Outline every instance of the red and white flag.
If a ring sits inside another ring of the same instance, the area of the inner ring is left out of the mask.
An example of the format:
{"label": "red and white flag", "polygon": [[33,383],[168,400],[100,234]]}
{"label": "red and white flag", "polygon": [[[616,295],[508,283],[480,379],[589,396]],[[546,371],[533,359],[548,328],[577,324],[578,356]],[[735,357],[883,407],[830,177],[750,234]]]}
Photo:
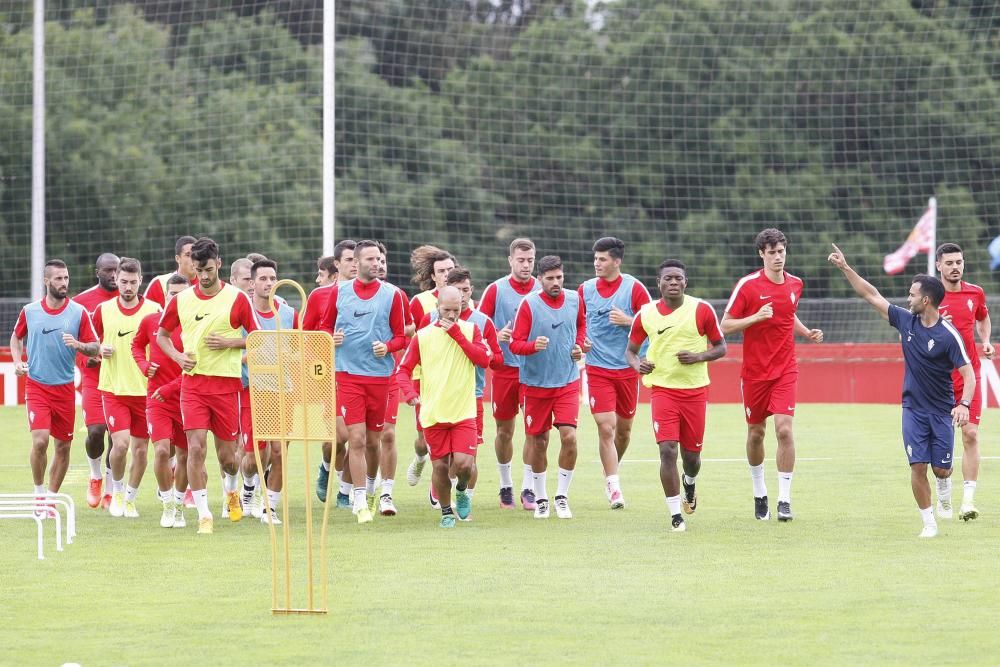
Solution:
{"label": "red and white flag", "polygon": [[907,238],[903,245],[894,252],[884,257],[883,269],[887,274],[894,275],[902,272],[910,260],[919,253],[933,253],[936,236],[936,215],[937,211],[936,198],[931,197],[928,202],[928,206]]}

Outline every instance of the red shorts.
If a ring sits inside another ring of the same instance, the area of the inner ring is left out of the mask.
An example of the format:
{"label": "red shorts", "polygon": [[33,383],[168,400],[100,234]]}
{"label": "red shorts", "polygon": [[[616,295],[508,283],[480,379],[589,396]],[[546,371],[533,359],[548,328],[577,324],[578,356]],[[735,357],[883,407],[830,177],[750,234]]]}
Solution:
{"label": "red shorts", "polygon": [[395,425],[397,421],[401,390],[392,382],[388,387],[385,417],[385,423]]}
{"label": "red shorts", "polygon": [[351,377],[347,378],[338,373],[337,382],[337,395],[338,411],[347,426],[365,423],[368,431],[380,432],[383,428],[388,400],[388,392],[390,387],[397,388],[393,383],[375,382],[363,382],[364,378]]}
{"label": "red shorts", "polygon": [[219,441],[233,442],[239,439],[240,429],[240,392],[236,391],[217,394],[202,394],[195,391],[184,390],[182,386],[180,405],[183,425],[185,431],[202,429],[211,431]]}
{"label": "red shorts", "polygon": [[106,425],[101,396],[101,392],[96,385],[92,386],[90,384],[81,386],[82,406],[84,416],[85,426]]}
{"label": "red shorts", "polygon": [[[579,407],[579,382],[576,381],[563,388],[554,388],[544,395],[532,395],[526,390],[524,397],[525,435],[538,435],[546,432],[554,426],[577,426]],[[538,388],[532,388],[531,392],[537,392]]]}
{"label": "red shorts", "polygon": [[600,368],[592,372],[591,367],[587,367],[587,374],[589,403],[592,414],[615,412],[617,416],[623,419],[633,419],[637,408],[639,378],[637,372],[630,377],[616,377],[602,373]]}
{"label": "red shorts", "polygon": [[673,389],[653,387],[651,398],[651,411],[655,442],[677,441],[687,451],[701,452],[705,431],[708,391],[707,387],[695,389]]}
{"label": "red shorts", "polygon": [[794,416],[796,401],[797,372],[791,372],[771,380],[741,380],[741,389],[747,424],[758,424],[764,422],[768,416],[775,414]]}
{"label": "red shorts", "polygon": [[[419,400],[414,407],[415,425],[418,435],[422,435],[423,431],[423,428],[420,421],[420,404]],[[413,380],[412,382],[414,389],[419,396],[420,390],[420,380]]]}
{"label": "red shorts", "polygon": [[477,434],[477,444],[483,444],[484,440],[483,436],[484,430],[484,406],[482,397],[477,397],[476,401],[477,403],[477,414],[476,418]]}
{"label": "red shorts", "polygon": [[61,385],[44,385],[26,377],[25,384],[25,400],[30,430],[47,430],[55,440],[67,442],[72,441],[75,428],[75,389],[73,383]]}
{"label": "red shorts", "polygon": [[519,374],[518,369],[505,367],[499,371],[493,371],[491,385],[492,409],[494,419],[498,421],[504,421],[513,419],[517,417],[521,402]]}
{"label": "red shorts", "polygon": [[150,438],[154,444],[167,439],[173,446],[187,450],[187,442],[186,435],[183,429],[179,405],[176,401],[172,402],[162,402],[147,397],[146,408],[146,417]]}
{"label": "red shorts", "polygon": [[[250,393],[248,388],[244,388],[240,393],[240,420],[241,442],[244,451],[252,453],[253,449],[252,443],[253,439],[252,416],[250,397]],[[266,445],[266,441],[257,441],[257,448],[262,450]]]}
{"label": "red shorts", "polygon": [[[982,394],[980,390],[981,384],[981,378],[979,374],[975,375],[976,387],[969,411],[969,423],[979,425],[981,420],[982,410]],[[953,381],[953,387],[956,404],[961,399],[964,389],[964,384],[960,377]]]}
{"label": "red shorts", "polygon": [[439,423],[424,429],[424,435],[432,460],[437,460],[454,453],[466,454],[475,457],[478,445],[477,440],[476,423],[473,418],[456,423]]}
{"label": "red shorts", "polygon": [[111,433],[127,430],[133,438],[149,439],[149,431],[146,419],[146,396],[117,396],[105,391],[101,392],[105,418],[109,430]]}

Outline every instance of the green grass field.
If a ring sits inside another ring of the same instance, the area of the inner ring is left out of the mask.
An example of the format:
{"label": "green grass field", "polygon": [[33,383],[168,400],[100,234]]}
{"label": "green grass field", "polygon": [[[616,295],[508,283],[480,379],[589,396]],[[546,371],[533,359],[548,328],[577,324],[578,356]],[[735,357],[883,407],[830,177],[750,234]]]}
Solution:
{"label": "green grass field", "polygon": [[[1000,637],[989,635],[1000,601],[996,580],[1000,522],[1000,463],[985,458],[976,502],[984,515],[975,522],[942,522],[939,538],[923,541],[898,435],[898,406],[803,405],[796,420],[798,461],[793,489],[794,523],[755,522],[743,447],[744,427],[739,405],[711,406],[697,510],[684,534],[670,534],[646,407],[641,405],[633,442],[621,472],[628,508],[618,513],[607,509],[590,414],[581,413],[580,458],[571,493],[574,520],[535,521],[524,511],[501,511],[496,504],[497,471],[491,446],[484,447],[472,522],[444,532],[426,501],[427,477],[414,489],[404,482],[412,438],[412,413],[401,410],[399,473],[395,496],[401,514],[359,527],[344,510],[332,514],[329,537],[331,614],[324,617],[271,617],[270,546],[266,527],[256,521],[221,522],[218,477],[210,473],[210,499],[217,518],[214,536],[196,536],[193,509],[186,530],[161,530],[151,469],[140,492],[140,520],[115,519],[85,506],[86,462],[80,437],[65,488],[80,504],[77,542],[58,554],[48,531],[46,561],[36,561],[34,524],[1,522],[3,553],[0,563],[0,662],[5,665],[266,664],[444,664],[676,663],[695,664],[994,663],[1000,653]],[[31,491],[23,408],[0,408],[0,489]],[[1000,426],[995,409],[984,418],[984,457],[996,454],[990,446]],[[776,471],[769,455],[766,476],[773,505],[777,490]],[[961,498],[961,471],[955,475],[956,502]],[[302,492],[293,498],[301,512]]]}

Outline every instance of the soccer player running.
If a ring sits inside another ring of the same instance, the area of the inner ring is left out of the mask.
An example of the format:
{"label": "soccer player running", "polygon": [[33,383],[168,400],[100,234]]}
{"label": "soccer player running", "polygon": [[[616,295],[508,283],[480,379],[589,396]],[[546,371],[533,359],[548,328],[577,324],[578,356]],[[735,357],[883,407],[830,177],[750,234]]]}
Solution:
{"label": "soccer player running", "polygon": [[[111,505],[111,467],[109,458],[104,475],[105,479],[102,484],[101,459],[105,452],[105,437],[107,433],[100,393],[98,389],[100,358],[77,355],[76,362],[80,372],[82,404],[87,435],[85,443],[90,475],[87,497],[88,506],[95,509],[100,505],[106,508]],[[119,259],[115,254],[103,253],[97,258],[96,265],[97,284],[74,297],[73,301],[83,306],[91,317],[99,304],[119,296],[115,280]],[[111,446],[109,441],[106,454],[110,457]]]}
{"label": "soccer player running", "polygon": [[[188,446],[187,470],[199,517],[198,534],[212,534],[215,520],[209,509],[205,463],[208,430],[213,431],[218,461],[224,475],[224,488],[230,521],[238,521],[243,517],[238,490],[236,446],[240,431],[239,402],[241,383],[242,350],[246,346],[241,329],[251,332],[258,328],[252,305],[244,292],[218,279],[221,262],[218,245],[211,238],[200,238],[193,244],[191,255],[198,277],[198,285],[180,293],[167,305],[160,322],[156,343],[183,371],[181,390],[181,410]],[[170,334],[180,327],[184,352],[179,351],[173,344]]]}
{"label": "soccer player running", "polygon": [[517,310],[510,346],[511,351],[523,357],[519,373],[523,391],[526,436],[534,450],[532,457],[534,493],[536,502],[534,517],[541,520],[549,518],[549,504],[546,486],[547,450],[550,429],[555,426],[559,433],[561,446],[558,462],[558,484],[554,502],[557,518],[572,519],[568,496],[577,457],[576,431],[579,408],[579,369],[577,363],[583,356],[582,346],[586,335],[586,322],[577,292],[563,290],[564,275],[562,261],[558,256],[544,256],[538,263],[540,290],[527,296]]}
{"label": "soccer player running", "polygon": [[[432,482],[441,508],[440,527],[454,529],[456,512],[460,519],[469,519],[472,507],[472,498],[467,490],[475,468],[475,457],[478,440],[477,434],[475,389],[477,368],[484,368],[489,364],[490,355],[478,326],[461,318],[462,298],[457,288],[446,286],[439,290],[436,322],[419,330],[410,342],[399,369],[398,378],[406,400],[410,405],[423,404],[420,417],[433,466]],[[419,395],[412,381],[413,370],[421,362],[424,368]],[[451,507],[451,476],[457,477],[455,509]]]}
{"label": "soccer player running", "polygon": [[[512,469],[514,428],[520,405],[520,386],[519,370],[523,359],[511,351],[510,344],[514,318],[523,299],[529,294],[539,289],[539,283],[533,276],[536,252],[534,243],[528,238],[517,238],[510,243],[508,259],[510,274],[491,283],[483,292],[478,309],[493,321],[503,356],[503,365],[493,371],[491,379],[492,411],[496,426],[495,449],[500,479],[499,500],[501,509],[514,509]],[[536,509],[533,481],[532,448],[526,437],[522,452],[522,458],[524,471],[520,497],[523,508],[529,511]]]}
{"label": "soccer player running", "polygon": [[[928,464],[937,479],[948,478],[952,472],[954,439],[953,426],[964,427],[969,421],[969,409],[976,387],[975,374],[960,333],[940,315],[938,308],[945,295],[944,285],[936,278],[922,274],[914,277],[907,296],[909,310],[890,304],[873,286],[858,275],[848,264],[842,251],[835,244],[828,258],[829,262],[842,271],[856,293],[871,305],[899,332],[905,367],[902,396],[902,437],[911,470],[911,488],[923,521],[920,537],[928,538],[937,536],[938,530],[931,502],[931,491],[927,476]],[[963,393],[957,404],[954,399],[952,373],[956,369],[963,379]]]}
{"label": "soccer player running", "polygon": [[780,230],[769,228],[760,232],[755,239],[755,245],[764,267],[744,277],[736,284],[721,322],[723,335],[743,332],[743,359],[741,371],[741,388],[748,429],[746,448],[753,486],[755,519],[770,520],[770,512],[764,474],[764,440],[767,416],[773,415],[777,441],[778,497],[777,512],[779,521],[792,521],[791,489],[795,458],[793,423],[796,400],[797,367],[794,335],[798,334],[816,343],[823,342],[822,330],[807,328],[795,315],[803,289],[803,280],[785,271],[787,238]]}
{"label": "soccer player running", "polygon": [[[726,345],[714,311],[707,302],[686,295],[686,266],[678,260],[666,260],[659,267],[658,283],[661,299],[642,308],[632,325],[626,355],[629,365],[642,375],[643,385],[652,388],[651,409],[653,428],[660,454],[660,478],[671,519],[672,532],[687,530],[681,509],[688,514],[694,513],[697,506],[696,479],[701,467],[701,453],[705,429],[709,382],[708,363],[726,355]],[[683,501],[677,467],[678,448],[680,448],[683,470]],[[640,347],[647,339],[650,343],[645,358],[639,358]]]}
{"label": "soccer player running", "polygon": [[[495,370],[503,365],[503,356],[498,342],[496,329],[490,318],[481,312],[471,307],[473,290],[471,272],[463,267],[456,267],[450,271],[446,280],[447,285],[458,290],[461,297],[461,307],[460,320],[472,322],[480,330],[484,342],[491,353],[489,367]],[[484,413],[483,398],[485,386],[485,368],[477,367],[475,388],[476,404],[477,447],[484,443]],[[465,493],[472,499],[478,478],[478,468],[473,460],[473,469]],[[420,329],[433,324],[439,320],[439,311],[435,310],[425,316],[420,325]],[[457,477],[452,476],[452,483],[457,485]]]}
{"label": "soccer player running", "polygon": [[[184,514],[184,498],[187,487],[187,439],[183,429],[180,405],[181,368],[155,343],[161,314],[155,311],[142,319],[131,345],[132,356],[143,375],[147,376],[146,418],[154,451],[154,467],[162,508],[160,526],[164,528],[185,528],[187,523]],[[176,274],[167,279],[167,304],[179,293],[189,287],[189,281],[183,276]],[[179,327],[171,333],[171,340],[177,350],[184,350]],[[169,462],[172,446],[176,451],[177,465],[171,474]]]}
{"label": "soccer player running", "polygon": [[[102,360],[99,383],[105,419],[112,438],[111,466],[112,470],[112,499],[108,512],[114,517],[137,518],[136,496],[147,465],[149,431],[146,416],[147,377],[137,364],[131,353],[132,343],[145,316],[161,312],[160,306],[141,297],[138,292],[142,282],[141,266],[139,260],[122,257],[115,277],[120,297],[103,303],[96,309],[93,320],[95,332],[101,343]],[[155,470],[161,492],[169,488],[161,482],[170,477],[168,457],[160,461],[160,468]],[[132,458],[127,486],[125,480],[125,465],[129,450]]]}
{"label": "soccer player running", "polygon": [[619,463],[629,445],[632,425],[638,401],[638,373],[626,362],[625,355],[633,319],[642,306],[650,302],[649,293],[641,283],[631,276],[620,271],[625,247],[624,241],[613,237],[605,237],[597,240],[593,246],[593,261],[596,277],[586,281],[577,290],[586,316],[588,336],[584,346],[590,408],[598,429],[599,453],[606,480],[605,490],[611,509],[622,509],[626,505],[620,486]]}
{"label": "soccer player running", "polygon": [[[962,280],[964,273],[964,255],[961,247],[954,243],[944,243],[936,249],[936,266],[945,289],[945,295],[939,307],[940,315],[959,331],[972,365],[977,387],[979,387],[981,362],[976,349],[975,336],[980,336],[982,354],[989,360],[993,359],[996,350],[990,341],[991,323],[984,290],[979,286]],[[975,506],[974,497],[978,480],[980,458],[978,433],[982,410],[982,391],[976,391],[971,400],[968,423],[961,427],[963,446],[962,470],[964,482],[964,492],[959,517],[966,521],[975,519],[980,515]],[[938,500],[937,513],[940,518],[951,518],[953,513],[951,498],[951,477],[937,479]],[[959,400],[964,392],[962,376],[955,370],[952,375],[955,400]]]}
{"label": "soccer player running", "polygon": [[[322,330],[321,324],[326,311],[333,286],[353,280],[357,275],[357,263],[354,252],[357,244],[354,240],[346,239],[337,243],[334,248],[333,260],[335,271],[327,276],[326,284],[321,284],[309,294],[301,328],[305,330]],[[341,415],[336,416],[337,437],[336,452],[333,451],[333,443],[327,442],[322,443],[322,458],[316,484],[316,494],[321,502],[325,502],[326,498],[331,458],[334,458],[334,467],[339,483],[343,485],[344,460],[346,455],[347,432]],[[338,494],[337,508],[350,508],[350,496],[346,493]]]}
{"label": "soccer player running", "polygon": [[[244,453],[241,470],[244,481],[242,504],[244,511],[260,518],[262,523],[280,524],[276,509],[281,498],[282,484],[282,463],[280,441],[254,441],[249,387],[247,382],[242,390],[240,403],[242,436]],[[253,283],[253,305],[261,330],[277,330],[279,323],[282,330],[298,329],[298,313],[284,301],[275,301],[276,311],[271,307],[269,298],[274,286],[278,282],[277,263],[272,260],[264,259],[253,263],[250,273]],[[271,510],[270,514],[254,502],[259,482],[259,472],[253,450],[254,445],[261,449],[261,463],[268,472],[266,479],[268,498]]]}
{"label": "soccer player running", "polygon": [[[388,390],[385,420],[380,440],[379,469],[382,477],[378,503],[378,512],[384,516],[395,516],[397,512],[392,496],[394,488],[394,479],[397,466],[398,454],[396,444],[396,427],[401,390],[391,385]],[[404,331],[407,336],[412,336],[414,328],[406,295],[397,287],[400,292],[404,308]],[[383,243],[377,241],[380,252],[378,279],[385,282],[388,273],[387,264],[387,249]],[[341,478],[342,487],[338,492],[338,505],[349,498],[350,489],[345,487],[350,484],[349,470]],[[398,368],[403,352],[394,353],[395,372]]]}
{"label": "soccer player running", "polygon": [[[32,443],[30,458],[35,494],[46,494],[44,480],[50,436],[55,444],[47,491],[53,493],[58,492],[68,470],[70,450],[75,428],[74,363],[77,351],[91,358],[99,354],[100,346],[94,334],[90,318],[83,306],[68,299],[69,273],[63,260],[53,259],[45,263],[43,278],[46,294],[40,301],[29,303],[20,312],[10,340],[10,346],[16,376],[25,376],[25,400]],[[27,342],[27,361],[22,360]]]}
{"label": "soccer player running", "polygon": [[354,486],[352,508],[359,524],[372,522],[372,510],[368,507],[366,495],[374,497],[376,476],[379,464],[378,452],[390,385],[395,389],[393,353],[406,345],[405,331],[404,298],[396,287],[378,280],[380,252],[377,242],[366,240],[358,243],[355,249],[358,266],[358,278],[347,283],[333,286],[322,323],[323,330],[331,332],[337,349],[336,357],[337,409],[347,427],[349,455],[347,460]]}
{"label": "soccer player running", "polygon": [[191,256],[192,247],[196,240],[194,237],[185,235],[178,238],[175,243],[175,261],[177,267],[175,271],[156,276],[147,287],[144,298],[159,305],[164,308],[167,301],[166,294],[168,281],[174,275],[180,275],[188,280],[189,285],[195,285],[198,279]]}
{"label": "soccer player running", "polygon": [[[411,251],[410,262],[413,273],[410,281],[423,290],[412,298],[409,305],[410,314],[414,323],[419,324],[425,316],[436,309],[439,290],[445,286],[448,273],[456,266],[455,258],[451,253],[432,245],[422,245]],[[415,413],[417,434],[414,443],[415,456],[409,465],[407,471],[407,481],[410,486],[414,486],[418,483],[427,460],[428,450],[422,431],[419,415],[420,406],[418,402],[415,406]],[[418,392],[421,370],[419,366],[413,372],[413,380]],[[432,484],[430,494],[431,505],[437,508],[437,502]]]}

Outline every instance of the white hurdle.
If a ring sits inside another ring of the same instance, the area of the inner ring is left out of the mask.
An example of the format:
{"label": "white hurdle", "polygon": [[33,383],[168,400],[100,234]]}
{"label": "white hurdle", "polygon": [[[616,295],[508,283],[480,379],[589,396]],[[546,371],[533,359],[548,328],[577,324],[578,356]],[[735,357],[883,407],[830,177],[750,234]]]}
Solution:
{"label": "white hurdle", "polygon": [[0,519],[35,519],[38,530],[38,551],[39,559],[43,559],[44,530],[41,522],[51,516],[55,523],[56,541],[57,551],[63,551],[63,520],[58,508],[62,507],[65,512],[66,543],[71,544],[76,536],[75,523],[75,503],[69,495],[60,493],[30,494],[21,493],[17,494],[0,494]]}

